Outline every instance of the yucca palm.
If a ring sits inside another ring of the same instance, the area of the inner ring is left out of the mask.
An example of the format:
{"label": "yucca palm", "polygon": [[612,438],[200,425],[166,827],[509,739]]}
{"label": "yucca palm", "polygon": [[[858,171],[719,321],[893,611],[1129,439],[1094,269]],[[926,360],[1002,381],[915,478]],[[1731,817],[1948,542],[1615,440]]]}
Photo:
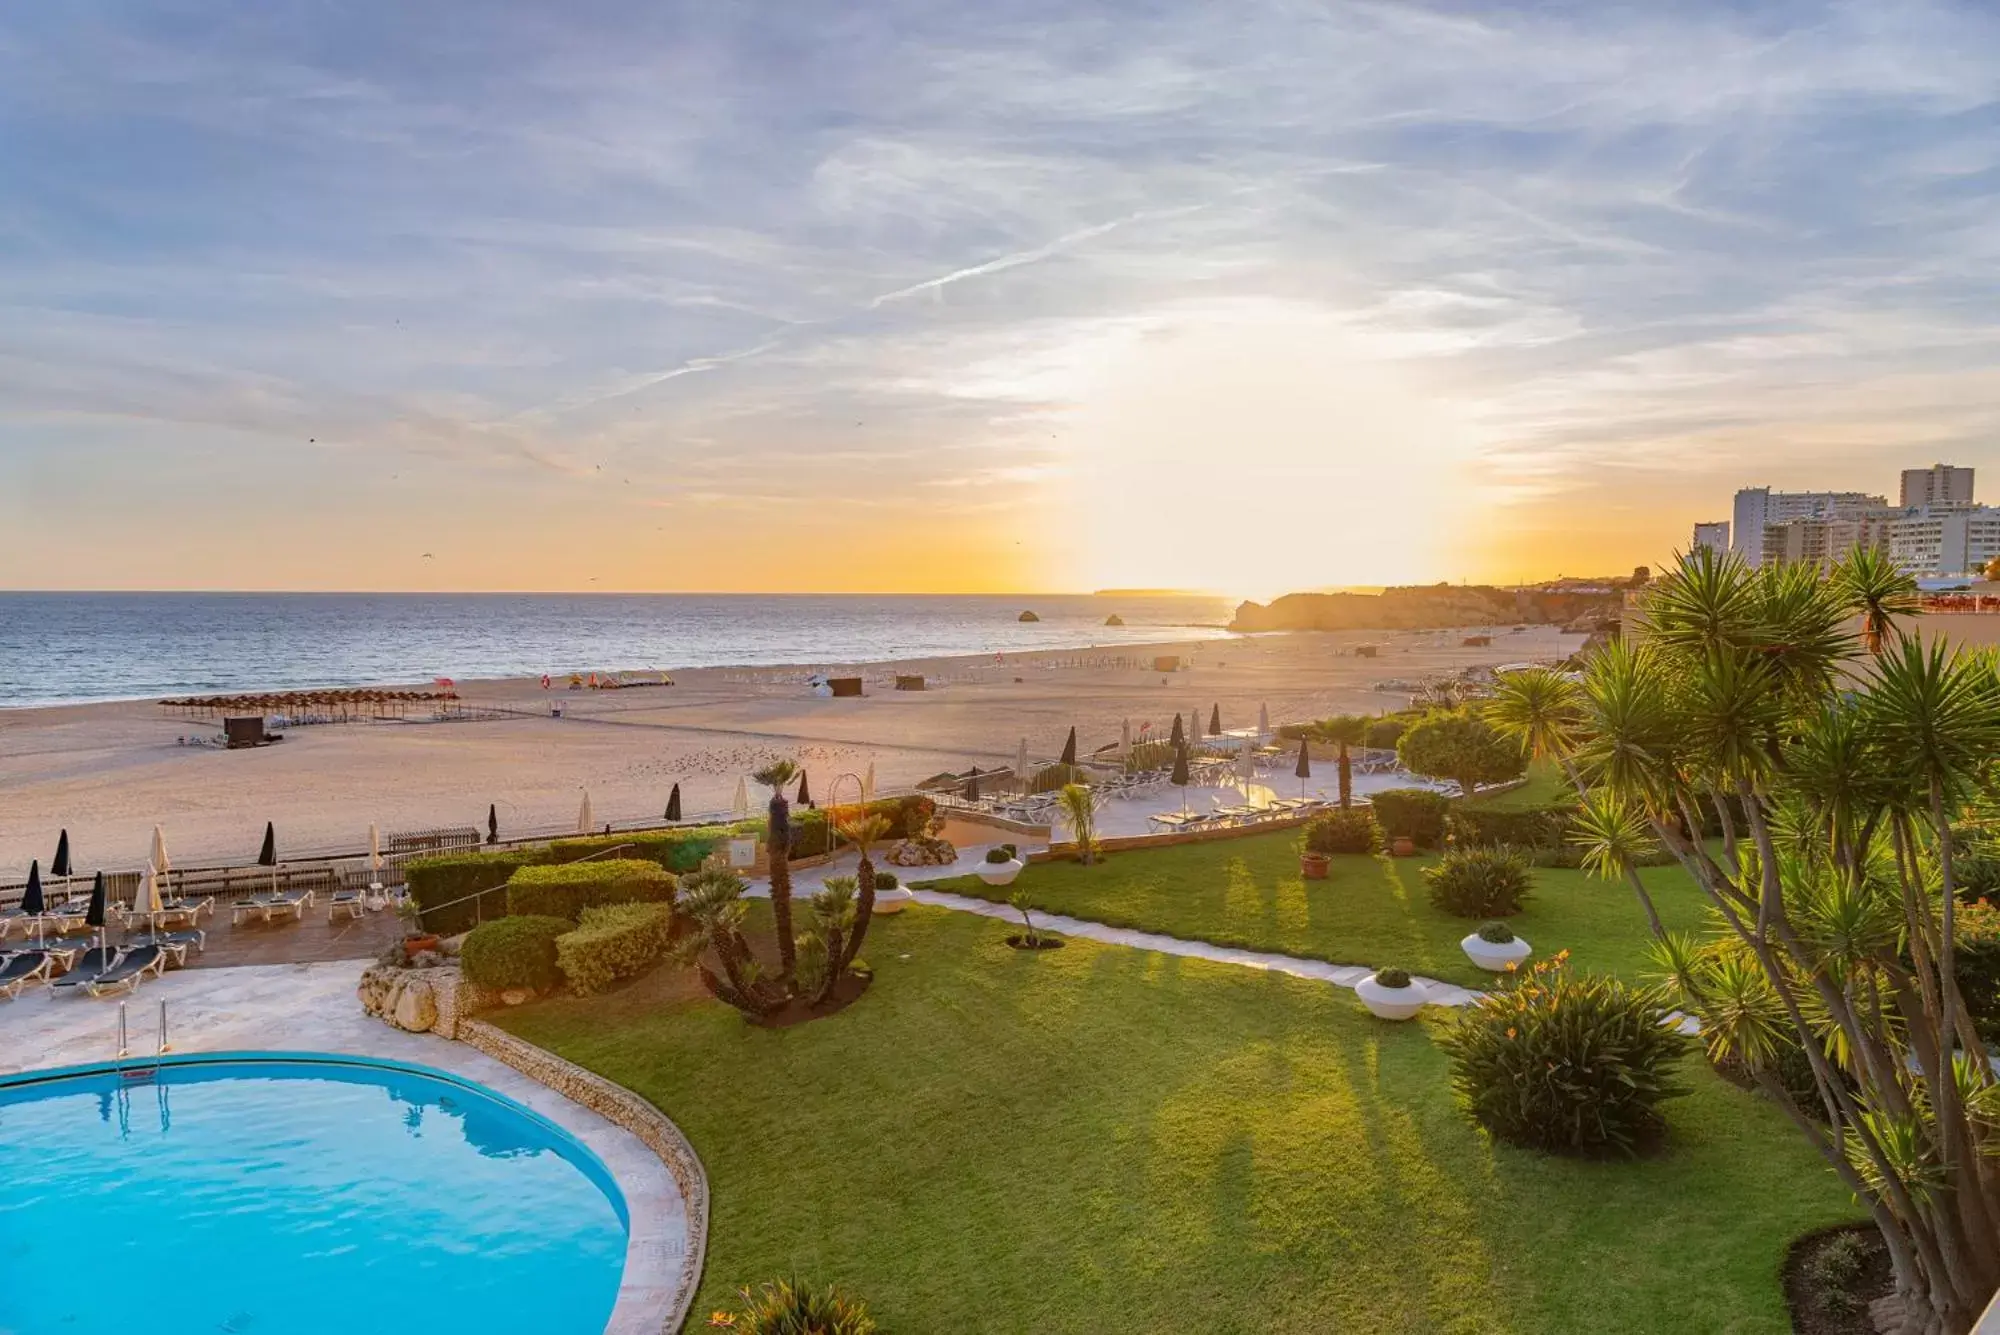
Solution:
{"label": "yucca palm", "polygon": [[864,813],[841,822],[839,828],[841,835],[856,847],[858,854],[856,905],[851,930],[847,933],[845,950],[839,959],[837,972],[850,966],[858,954],[870,926],[877,893],[875,884],[876,872],[871,856],[874,845],[888,833],[890,823],[884,816]]}
{"label": "yucca palm", "polygon": [[1895,617],[1915,615],[1919,609],[1919,590],[1915,578],[1896,564],[1882,548],[1862,545],[1849,552],[1833,569],[1833,585],[1850,610],[1860,615],[1863,645],[1870,654],[1880,654],[1895,629]]}
{"label": "yucca palm", "polygon": [[[1591,786],[1572,833],[1593,872],[1625,878],[1654,843],[1667,848],[1701,887],[1716,923],[1704,940],[1664,933],[1651,915],[1660,962],[1716,1055],[1738,1058],[1868,1208],[1887,1242],[1911,1331],[1966,1331],[2000,1279],[2000,1187],[1987,1113],[2000,1105],[1979,1038],[1956,992],[1953,821],[2000,751],[2000,692],[1990,660],[1893,634],[1890,618],[1904,610],[1897,586],[1870,557],[1848,562],[1832,579],[1803,564],[1752,570],[1734,557],[1700,550],[1648,591],[1629,642],[1595,654],[1586,671],[1577,726],[1542,731]],[[1521,738],[1558,711],[1504,687],[1495,722]],[[1776,1075],[1776,1055],[1795,1046],[1810,1063],[1817,1106],[1803,1109]],[[1866,647],[1849,629],[1855,610],[1877,632]]]}
{"label": "yucca palm", "polygon": [[1069,829],[1076,847],[1079,861],[1085,865],[1093,865],[1096,851],[1095,824],[1096,799],[1091,789],[1086,785],[1072,782],[1059,791],[1058,809],[1062,819]]}
{"label": "yucca palm", "polygon": [[[741,878],[726,869],[706,869],[684,876],[676,887],[675,912],[688,926],[675,942],[674,953],[680,963],[696,968],[707,991],[751,1017],[766,1014],[783,1003],[784,993],[765,978],[740,929],[748,909],[743,897],[747,887]],[[721,969],[720,977],[706,965],[706,957],[712,953]]]}
{"label": "yucca palm", "polygon": [[789,861],[792,835],[785,789],[799,774],[796,763],[788,759],[779,759],[769,763],[752,775],[755,781],[772,789],[772,795],[768,807],[767,843],[769,854],[771,901],[779,948],[781,980],[788,985],[797,967],[793,930],[792,891]]}

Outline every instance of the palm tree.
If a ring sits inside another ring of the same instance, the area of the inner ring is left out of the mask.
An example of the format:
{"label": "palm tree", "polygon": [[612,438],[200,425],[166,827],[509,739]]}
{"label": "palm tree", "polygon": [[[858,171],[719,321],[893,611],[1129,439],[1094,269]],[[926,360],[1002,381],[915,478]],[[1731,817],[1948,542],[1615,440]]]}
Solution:
{"label": "palm tree", "polygon": [[1349,747],[1362,744],[1372,718],[1360,715],[1338,715],[1321,720],[1311,726],[1311,736],[1338,746],[1338,791],[1340,808],[1351,808],[1352,788],[1352,773]]}
{"label": "palm tree", "polygon": [[[749,1016],[763,1016],[783,1003],[783,994],[763,977],[761,968],[740,931],[747,909],[743,897],[746,887],[742,879],[726,869],[709,869],[688,874],[676,886],[675,911],[689,926],[676,941],[673,954],[681,963],[697,968],[706,990],[719,999]],[[722,970],[721,977],[707,967],[703,957],[712,951]]]}
{"label": "palm tree", "polygon": [[754,781],[771,788],[772,794],[768,807],[768,836],[772,908],[780,955],[780,981],[788,986],[796,971],[796,948],[793,932],[792,896],[789,863],[791,836],[789,809],[784,790],[798,775],[798,767],[790,759],[778,759],[752,774]]}
{"label": "palm tree", "polygon": [[1095,855],[1095,839],[1094,830],[1095,800],[1089,786],[1078,783],[1066,784],[1060,791],[1058,803],[1061,816],[1069,828],[1077,846],[1079,861],[1085,865],[1093,865]]}
{"label": "palm tree", "polygon": [[1882,548],[1862,545],[1851,550],[1833,569],[1832,581],[1851,610],[1861,615],[1863,645],[1872,656],[1881,654],[1898,616],[1915,614],[1919,610],[1918,587],[1915,578],[1895,564]]}
{"label": "palm tree", "polygon": [[864,807],[862,814],[839,824],[840,834],[857,848],[859,857],[856,880],[857,890],[852,925],[846,936],[844,952],[838,959],[835,975],[848,967],[857,956],[869,928],[876,899],[875,870],[871,857],[872,847],[889,832],[889,822],[884,816],[867,812]]}
{"label": "palm tree", "polygon": [[[1866,558],[1832,581],[1807,565],[1750,569],[1735,558],[1697,551],[1646,595],[1635,638],[1592,656],[1579,697],[1580,719],[1516,690],[1493,707],[1517,738],[1533,732],[1589,782],[1573,837],[1595,873],[1625,877],[1646,853],[1664,846],[1696,882],[1718,925],[1706,940],[1654,929],[1657,959],[1714,1056],[1738,1059],[1869,1211],[1890,1253],[1907,1331],[1965,1332],[2000,1281],[2000,1087],[1957,988],[1954,819],[1992,772],[1990,758],[2000,747],[2000,677],[1991,658],[1923,644],[1893,628],[1899,593]],[[1776,1073],[1783,1054],[1801,1055],[1811,1069],[1813,1095],[1803,1107]],[[1724,833],[1719,847],[1702,839],[1708,808]],[[1847,630],[1859,609],[1865,635]]]}

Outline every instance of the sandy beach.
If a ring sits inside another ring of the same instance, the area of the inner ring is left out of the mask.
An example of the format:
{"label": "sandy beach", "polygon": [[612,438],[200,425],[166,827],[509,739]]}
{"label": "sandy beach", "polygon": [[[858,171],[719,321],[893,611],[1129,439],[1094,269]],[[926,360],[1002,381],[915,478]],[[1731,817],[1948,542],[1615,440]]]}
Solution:
{"label": "sandy beach", "polygon": [[[59,829],[69,829],[78,873],[142,866],[154,824],[165,827],[172,856],[182,865],[252,860],[266,820],[276,823],[282,854],[356,849],[372,820],[388,831],[484,823],[491,803],[506,835],[571,827],[586,788],[598,821],[625,824],[660,818],[672,784],[680,783],[686,815],[727,810],[740,777],[773,756],[792,756],[807,768],[814,795],[825,800],[838,776],[874,768],[879,788],[903,787],[940,771],[1009,764],[1024,736],[1034,757],[1054,757],[1072,725],[1085,752],[1118,740],[1121,720],[1167,729],[1175,713],[1219,706],[1224,727],[1250,726],[1265,705],[1274,724],[1338,712],[1379,712],[1406,704],[1405,692],[1375,690],[1377,683],[1573,653],[1582,637],[1542,627],[1415,632],[1289,633],[1100,651],[1068,651],[862,665],[868,694],[860,699],[815,698],[801,668],[707,669],[674,673],[676,685],[617,691],[544,690],[537,679],[458,683],[467,704],[519,710],[526,716],[474,722],[379,722],[292,727],[281,744],[239,752],[179,743],[220,729],[145,701],[0,711],[0,875],[16,875],[53,852]],[[1167,674],[1127,664],[1155,653],[1182,655],[1183,670]],[[895,672],[923,672],[931,688],[921,693],[893,690]],[[1462,647],[1467,630],[1492,629],[1490,647]],[[1354,656],[1359,643],[1380,645],[1378,658]]]}

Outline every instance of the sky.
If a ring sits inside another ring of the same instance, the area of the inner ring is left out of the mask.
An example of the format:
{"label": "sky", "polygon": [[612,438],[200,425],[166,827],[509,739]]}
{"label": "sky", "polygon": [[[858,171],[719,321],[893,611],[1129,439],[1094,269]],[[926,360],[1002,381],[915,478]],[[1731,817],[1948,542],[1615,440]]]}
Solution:
{"label": "sky", "polygon": [[2000,491],[2000,11],[1971,4],[1478,4],[869,0],[788,5],[662,0],[156,4],[70,0],[0,13],[0,588],[966,591],[1188,586],[1257,596],[1306,587],[1607,573],[1665,561],[1744,484],[1894,492],[1897,470],[1943,460],[1982,469],[1982,499]]}

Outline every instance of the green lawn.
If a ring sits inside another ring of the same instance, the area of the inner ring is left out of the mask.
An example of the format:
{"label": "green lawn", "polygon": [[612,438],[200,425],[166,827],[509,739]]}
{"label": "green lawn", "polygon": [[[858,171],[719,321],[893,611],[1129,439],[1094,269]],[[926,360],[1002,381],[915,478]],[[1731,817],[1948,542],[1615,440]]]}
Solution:
{"label": "green lawn", "polygon": [[[1374,967],[1394,965],[1451,981],[1474,985],[1493,977],[1468,962],[1457,943],[1478,924],[1433,909],[1420,868],[1434,859],[1336,856],[1326,880],[1307,882],[1299,873],[1296,832],[1112,854],[1095,867],[1060,861],[1030,865],[1008,890],[994,890],[972,876],[934,882],[932,888],[999,900],[1024,890],[1032,906],[1045,911],[1220,944]],[[1574,870],[1535,868],[1533,894],[1526,909],[1509,920],[1542,956],[1567,947],[1577,966],[1638,980],[1648,972],[1646,920],[1628,887]],[[1642,875],[1668,928],[1691,929],[1703,922],[1703,902],[1693,881],[1677,866],[1646,869]]]}
{"label": "green lawn", "polygon": [[756,1030],[663,972],[609,998],[556,1000],[501,1013],[499,1023],[646,1096],[676,1119],[703,1158],[713,1191],[712,1238],[692,1331],[742,1283],[789,1274],[839,1282],[866,1296],[886,1333],[1391,1332],[1770,1332],[1788,1331],[1776,1272],[1790,1237],[1855,1214],[1844,1193],[1773,1109],[1688,1061],[1692,1095],[1669,1104],[1670,1147],[1647,1162],[1578,1163],[1491,1144],[1462,1119],[1446,1086],[1445,1060],[1423,1028],[1372,1020],[1344,990],[1293,978],[1079,941],[1040,956],[1009,951],[993,921],[918,906],[870,930],[876,984],[848,1011],[791,1030]]}
{"label": "green lawn", "polygon": [[1534,763],[1529,766],[1523,786],[1498,793],[1477,795],[1472,800],[1475,805],[1493,810],[1517,810],[1575,802],[1575,791],[1559,767],[1552,764]]}

